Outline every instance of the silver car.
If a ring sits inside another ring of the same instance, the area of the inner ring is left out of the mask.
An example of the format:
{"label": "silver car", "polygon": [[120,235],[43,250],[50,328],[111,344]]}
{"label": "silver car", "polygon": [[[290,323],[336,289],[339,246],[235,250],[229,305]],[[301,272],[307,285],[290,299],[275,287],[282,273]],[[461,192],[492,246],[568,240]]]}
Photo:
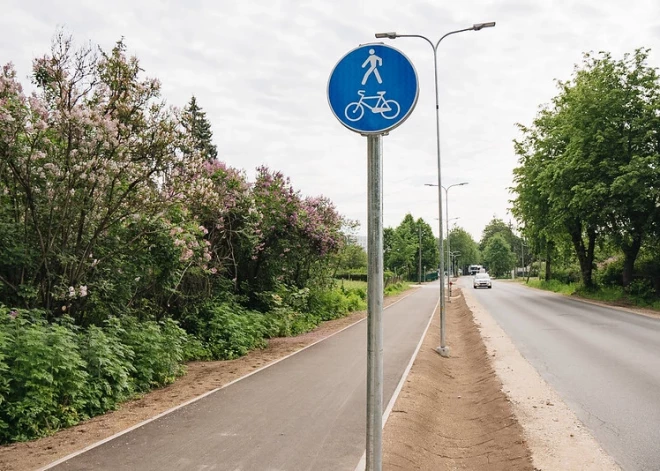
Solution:
{"label": "silver car", "polygon": [[483,287],[492,288],[492,284],[490,276],[486,273],[478,273],[474,276],[473,281],[473,285],[474,289]]}

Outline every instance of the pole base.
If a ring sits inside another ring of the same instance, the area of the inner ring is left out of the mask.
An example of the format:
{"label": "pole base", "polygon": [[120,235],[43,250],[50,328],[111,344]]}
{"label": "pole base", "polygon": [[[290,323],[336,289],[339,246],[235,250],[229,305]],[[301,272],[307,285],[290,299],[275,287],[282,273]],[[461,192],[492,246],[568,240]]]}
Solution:
{"label": "pole base", "polygon": [[443,357],[448,358],[450,355],[449,347],[447,346],[441,347],[443,346],[440,346],[435,349],[435,350],[439,355]]}

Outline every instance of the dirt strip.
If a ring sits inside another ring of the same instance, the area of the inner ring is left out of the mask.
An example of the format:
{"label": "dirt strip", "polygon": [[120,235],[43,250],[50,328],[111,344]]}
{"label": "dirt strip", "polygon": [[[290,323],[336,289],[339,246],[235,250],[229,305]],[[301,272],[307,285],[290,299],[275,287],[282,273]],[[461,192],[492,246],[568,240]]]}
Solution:
{"label": "dirt strip", "polygon": [[620,469],[611,457],[605,453],[588,431],[555,391],[541,377],[538,373],[516,348],[511,340],[492,317],[478,302],[469,290],[465,291],[467,303],[479,327],[495,369],[512,404],[513,409],[524,430],[525,438],[532,453],[534,466],[539,470],[546,471],[564,470],[577,471],[616,471]]}
{"label": "dirt strip", "polygon": [[[60,458],[82,449],[207,392],[223,386],[255,370],[293,353],[338,331],[366,317],[366,311],[358,311],[346,317],[323,323],[313,331],[296,337],[279,338],[270,340],[267,349],[253,351],[243,357],[233,361],[192,362],[187,365],[188,373],[169,386],[149,392],[140,398],[125,403],[117,410],[91,419],[73,427],[62,430],[51,436],[29,442],[0,446],[0,471],[26,471],[40,468]],[[385,298],[384,305],[388,306],[411,294],[410,290],[398,295]]]}
{"label": "dirt strip", "polygon": [[434,351],[439,344],[439,320],[436,314],[401,393],[395,404],[384,431],[384,451],[383,462],[385,470],[428,470],[529,471],[533,470],[530,450],[527,446],[522,428],[512,411],[511,405],[492,366],[478,329],[460,291],[456,290],[456,295],[447,306],[447,343],[450,347],[450,358],[443,358]]}

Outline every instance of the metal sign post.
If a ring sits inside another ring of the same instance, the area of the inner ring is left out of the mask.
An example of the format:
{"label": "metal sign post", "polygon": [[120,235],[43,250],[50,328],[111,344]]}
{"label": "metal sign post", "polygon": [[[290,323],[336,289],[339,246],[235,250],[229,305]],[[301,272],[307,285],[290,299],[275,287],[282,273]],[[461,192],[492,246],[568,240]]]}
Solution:
{"label": "metal sign post", "polygon": [[368,286],[367,291],[368,313],[367,326],[367,410],[366,433],[366,471],[382,471],[383,360],[383,286],[384,280],[383,245],[382,136],[402,123],[414,109],[418,95],[418,83],[416,71],[408,58],[395,48],[379,44],[368,44],[357,48],[346,54],[333,69],[328,84],[328,100],[335,117],[346,127],[367,137],[368,185],[368,250]]}
{"label": "metal sign post", "polygon": [[382,396],[383,380],[383,331],[382,318],[384,273],[383,248],[382,193],[382,135],[377,135],[367,136],[368,160],[368,273],[368,284],[367,297],[368,309],[367,332],[367,399],[366,456],[367,470],[382,470],[382,420],[383,400]]}

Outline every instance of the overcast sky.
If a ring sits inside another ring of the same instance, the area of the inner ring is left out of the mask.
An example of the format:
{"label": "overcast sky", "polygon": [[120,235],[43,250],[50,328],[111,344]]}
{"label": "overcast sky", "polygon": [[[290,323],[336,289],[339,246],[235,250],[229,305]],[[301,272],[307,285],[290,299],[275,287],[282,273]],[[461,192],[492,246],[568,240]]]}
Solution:
{"label": "overcast sky", "polygon": [[[164,96],[171,105],[183,106],[194,93],[211,121],[219,157],[233,167],[244,168],[250,177],[261,163],[285,173],[303,194],[329,196],[344,216],[361,221],[361,233],[366,233],[366,139],[342,127],[330,111],[326,96],[327,79],[336,62],[356,45],[374,41],[373,33],[384,31],[426,35],[435,41],[446,32],[467,27],[478,22],[497,21],[497,27],[451,36],[438,49],[443,185],[468,181],[470,185],[449,190],[450,216],[478,240],[484,225],[495,215],[507,221],[513,169],[517,162],[512,147],[516,122],[530,123],[540,104],[547,103],[556,93],[553,78],[567,79],[585,51],[611,51],[616,58],[639,47],[652,47],[651,64],[660,67],[660,3],[656,0],[577,0],[573,1],[439,0],[214,0],[144,1],[0,0],[0,63],[13,62],[22,78],[29,76],[32,57],[47,53],[57,26],[64,26],[79,43],[90,41],[107,48],[123,36],[131,53],[137,55],[147,75],[161,79]],[[416,67],[420,83],[419,101],[410,118],[384,139],[384,225],[395,227],[408,212],[429,222],[437,230],[437,190],[423,185],[437,181],[434,109],[433,62],[431,46],[418,39],[383,40],[407,54]]]}

